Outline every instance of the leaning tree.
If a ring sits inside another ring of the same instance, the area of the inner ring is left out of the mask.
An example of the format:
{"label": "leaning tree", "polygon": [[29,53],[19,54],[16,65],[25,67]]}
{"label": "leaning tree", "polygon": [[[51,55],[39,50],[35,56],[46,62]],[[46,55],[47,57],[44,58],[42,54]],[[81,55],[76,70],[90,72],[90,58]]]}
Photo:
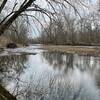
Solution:
{"label": "leaning tree", "polygon": [[[66,8],[67,8],[66,5],[66,4],[71,6],[78,15],[78,12],[75,6],[74,7],[74,3],[78,3],[78,5],[83,4],[82,2],[85,2],[82,0],[72,0],[74,1],[70,0],[0,0],[0,16],[0,18],[2,14],[4,13],[4,8],[5,10],[6,6],[10,6],[10,10],[7,9],[7,14],[4,14],[3,18],[2,16],[2,20],[0,19],[0,35],[4,33],[15,20],[20,16],[26,15],[29,16],[29,15],[28,11],[29,12],[33,13],[33,16],[31,13],[31,17],[35,17],[36,20],[38,20],[34,14],[34,12],[38,12],[44,14],[50,18],[52,17],[50,16],[55,16],[53,15],[57,13],[57,12],[55,5],[56,3],[56,6],[60,6],[58,7],[62,6]],[[44,8],[45,3],[46,4],[50,6],[49,8],[51,9],[48,9]],[[39,1],[42,5],[41,7],[38,3]],[[10,5],[7,3],[9,2],[13,3]]]}

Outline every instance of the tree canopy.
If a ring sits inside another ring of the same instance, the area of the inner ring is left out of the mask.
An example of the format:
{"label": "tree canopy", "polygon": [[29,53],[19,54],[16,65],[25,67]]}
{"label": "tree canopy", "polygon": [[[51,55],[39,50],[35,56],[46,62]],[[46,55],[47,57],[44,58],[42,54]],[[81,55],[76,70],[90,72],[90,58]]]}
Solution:
{"label": "tree canopy", "polygon": [[[0,15],[2,18],[2,20],[0,22],[0,35],[4,33],[5,30],[9,28],[9,27],[13,22],[16,19],[20,16],[25,16],[25,15],[29,16],[30,13],[34,13],[30,15],[32,16],[30,17],[35,17],[36,21],[38,19],[35,14],[34,12],[38,12],[42,14],[44,14],[50,18],[55,15],[55,14],[59,12],[58,9],[60,8],[64,8],[68,9],[69,8],[65,5],[68,5],[73,8],[75,12],[81,17],[78,11],[79,9],[76,7],[80,6],[78,7],[81,8],[83,5],[83,9],[85,7],[89,8],[86,6],[88,2],[89,1],[91,0],[83,0],[85,1],[81,0],[20,0],[22,1],[18,0],[1,0],[0,3],[1,1],[0,5],[1,3],[0,8]],[[7,13],[3,14],[5,11],[6,8],[6,12]],[[46,8],[48,6],[49,6],[47,10]],[[41,4],[41,5],[39,4],[40,2]],[[43,7],[45,6],[46,4],[46,7]],[[7,7],[8,6],[10,7]]]}

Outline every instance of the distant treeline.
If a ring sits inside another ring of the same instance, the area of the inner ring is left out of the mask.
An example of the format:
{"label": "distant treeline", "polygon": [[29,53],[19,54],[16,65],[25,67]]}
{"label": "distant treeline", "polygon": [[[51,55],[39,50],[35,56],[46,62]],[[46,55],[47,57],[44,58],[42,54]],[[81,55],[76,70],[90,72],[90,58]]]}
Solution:
{"label": "distant treeline", "polygon": [[93,16],[92,15],[88,15],[88,16],[83,18],[79,20],[77,20],[77,19],[70,16],[71,15],[66,15],[62,18],[63,17],[58,17],[58,18],[54,20],[49,22],[49,24],[45,26],[41,33],[39,37],[34,39],[33,40],[34,43],[51,44],[60,45],[100,45],[100,22],[98,20],[90,20],[90,18],[92,19]]}

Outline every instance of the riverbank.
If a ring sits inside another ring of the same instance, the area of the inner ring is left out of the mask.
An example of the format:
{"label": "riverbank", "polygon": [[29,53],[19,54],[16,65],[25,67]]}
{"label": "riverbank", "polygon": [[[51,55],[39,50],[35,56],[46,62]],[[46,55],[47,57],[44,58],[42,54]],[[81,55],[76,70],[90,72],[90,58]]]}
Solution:
{"label": "riverbank", "polygon": [[49,51],[53,51],[66,53],[70,53],[74,54],[75,53],[83,55],[98,55],[99,57],[100,53],[100,47],[98,46],[66,46],[58,45],[60,46],[56,45],[58,46],[54,45],[43,45],[42,48],[48,50]]}
{"label": "riverbank", "polygon": [[10,39],[4,36],[0,36],[0,48],[2,48],[6,47],[7,43],[13,42],[10,40]]}
{"label": "riverbank", "polygon": [[7,37],[2,35],[1,37],[0,35],[0,51],[4,48],[8,47],[6,46],[8,45],[6,44],[13,43],[16,45],[18,46],[16,47],[23,47],[23,45],[21,44],[15,43],[13,41]]}

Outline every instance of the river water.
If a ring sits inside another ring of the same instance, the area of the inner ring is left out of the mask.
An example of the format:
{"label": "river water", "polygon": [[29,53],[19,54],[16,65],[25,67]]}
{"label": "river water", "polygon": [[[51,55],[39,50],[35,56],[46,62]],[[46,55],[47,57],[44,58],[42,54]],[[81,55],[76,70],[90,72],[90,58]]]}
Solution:
{"label": "river water", "polygon": [[40,46],[31,46],[26,48],[10,49],[6,49],[2,52],[0,54],[0,82],[9,92],[17,97],[17,100],[100,100],[100,57],[98,56],[84,56],[76,54],[69,54],[58,52],[52,52],[44,50],[41,49]]}

